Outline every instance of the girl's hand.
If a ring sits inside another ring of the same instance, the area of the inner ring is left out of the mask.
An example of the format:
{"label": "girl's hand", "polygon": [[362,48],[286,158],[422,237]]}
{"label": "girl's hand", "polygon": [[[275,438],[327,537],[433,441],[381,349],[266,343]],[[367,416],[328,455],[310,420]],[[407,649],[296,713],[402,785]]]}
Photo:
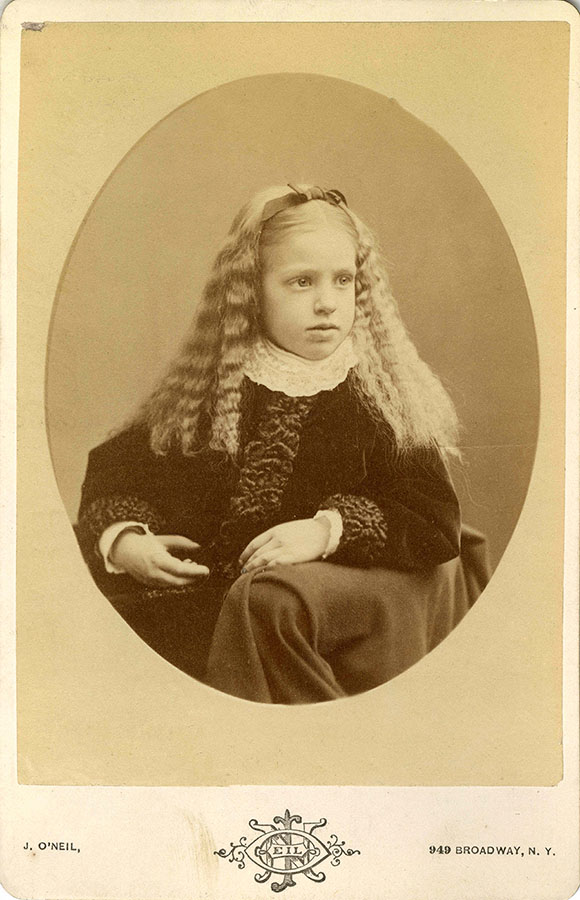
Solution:
{"label": "girl's hand", "polygon": [[279,564],[293,564],[312,561],[320,559],[328,544],[330,525],[325,519],[305,519],[280,524],[270,529],[252,540],[241,554],[239,562],[245,572],[264,567],[269,568]]}
{"label": "girl's hand", "polygon": [[109,553],[109,557],[112,563],[122,567],[127,573],[140,582],[149,585],[161,585],[184,586],[193,582],[197,577],[209,575],[209,569],[190,560],[181,560],[169,552],[169,548],[184,550],[190,552],[200,549],[198,544],[180,535],[165,535],[143,534],[132,531],[125,531],[120,534]]}

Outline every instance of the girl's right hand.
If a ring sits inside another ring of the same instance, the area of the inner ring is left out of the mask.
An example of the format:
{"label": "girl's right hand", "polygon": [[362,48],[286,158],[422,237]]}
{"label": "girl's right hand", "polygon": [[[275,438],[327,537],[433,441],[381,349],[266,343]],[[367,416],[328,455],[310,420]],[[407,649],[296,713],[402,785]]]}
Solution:
{"label": "girl's right hand", "polygon": [[149,585],[159,585],[184,586],[193,582],[197,577],[209,575],[209,569],[190,560],[181,560],[170,553],[170,548],[192,552],[199,549],[199,545],[185,537],[177,535],[157,535],[150,533],[139,533],[129,530],[121,533],[114,543],[109,553],[109,558],[114,565],[119,566],[128,574],[140,582]]}

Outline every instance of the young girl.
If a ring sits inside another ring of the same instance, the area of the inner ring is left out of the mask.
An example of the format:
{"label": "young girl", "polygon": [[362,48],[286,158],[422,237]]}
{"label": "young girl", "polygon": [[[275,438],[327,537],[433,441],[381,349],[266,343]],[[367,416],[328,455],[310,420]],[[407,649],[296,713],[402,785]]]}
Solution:
{"label": "young girl", "polygon": [[170,370],[129,426],[90,453],[77,526],[79,541],[97,583],[133,628],[157,651],[186,672],[226,692],[261,702],[294,703],[328,700],[378,686],[419,659],[446,635],[470,604],[459,561],[460,509],[443,459],[456,448],[457,424],[452,402],[431,369],[421,361],[399,317],[373,237],[337,190],[287,186],[258,193],[237,215],[204,292],[194,328]]}

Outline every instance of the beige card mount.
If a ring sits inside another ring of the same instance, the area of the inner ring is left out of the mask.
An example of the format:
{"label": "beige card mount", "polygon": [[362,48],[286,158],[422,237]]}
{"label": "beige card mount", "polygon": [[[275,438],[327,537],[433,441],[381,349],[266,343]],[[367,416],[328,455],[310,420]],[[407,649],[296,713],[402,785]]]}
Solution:
{"label": "beige card mount", "polygon": [[[563,0],[484,2],[385,2],[304,4],[124,2],[13,0],[2,16],[2,580],[0,881],[11,895],[34,898],[257,898],[285,890],[307,897],[566,899],[578,885],[577,644],[578,548],[578,12]],[[393,288],[411,337],[454,399],[462,424],[463,463],[451,467],[465,522],[486,536],[491,579],[468,613],[434,650],[384,684],[328,703],[254,703],[215,689],[178,668],[133,630],[96,585],[81,555],[74,531],[88,451],[126,421],[176,352],[235,211],[260,187],[289,182],[336,187],[380,239]]]}

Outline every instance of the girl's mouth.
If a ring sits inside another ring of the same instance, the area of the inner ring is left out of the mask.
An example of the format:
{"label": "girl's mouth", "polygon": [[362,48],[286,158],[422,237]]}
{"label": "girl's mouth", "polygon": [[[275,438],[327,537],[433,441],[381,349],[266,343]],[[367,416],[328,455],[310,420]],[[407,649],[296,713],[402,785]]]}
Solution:
{"label": "girl's mouth", "polygon": [[337,330],[337,326],[332,324],[321,324],[309,327],[308,329],[309,331],[330,330]]}

